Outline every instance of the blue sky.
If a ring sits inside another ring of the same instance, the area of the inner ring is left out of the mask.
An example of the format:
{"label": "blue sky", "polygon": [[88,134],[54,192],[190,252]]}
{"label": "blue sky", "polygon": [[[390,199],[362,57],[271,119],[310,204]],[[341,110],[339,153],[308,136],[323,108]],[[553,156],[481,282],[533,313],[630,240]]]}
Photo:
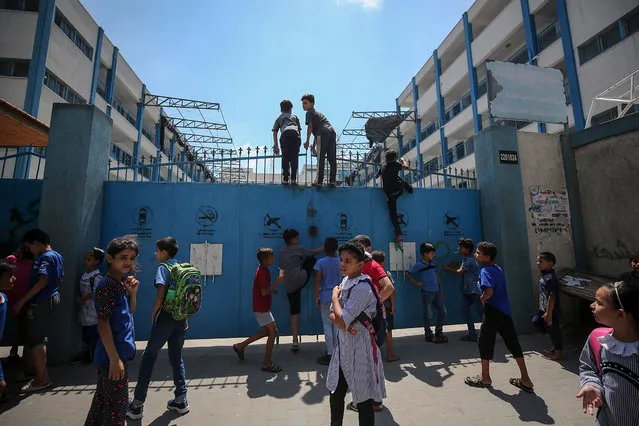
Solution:
{"label": "blue sky", "polygon": [[[295,114],[304,116],[299,99],[306,92],[315,94],[317,109],[325,114],[340,133],[353,111],[394,109],[396,98],[473,2],[469,0],[235,0],[191,0],[184,2],[161,0],[80,0],[153,94],[220,102],[236,146],[272,146],[271,126],[279,113],[279,102],[283,99],[293,100]],[[355,120],[348,128],[358,127]]]}

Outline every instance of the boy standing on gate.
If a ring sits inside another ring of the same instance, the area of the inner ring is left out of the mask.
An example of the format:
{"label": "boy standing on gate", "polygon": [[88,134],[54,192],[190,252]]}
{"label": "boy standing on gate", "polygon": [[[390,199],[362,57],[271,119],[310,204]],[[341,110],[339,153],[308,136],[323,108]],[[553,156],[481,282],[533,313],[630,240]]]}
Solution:
{"label": "boy standing on gate", "polygon": [[[312,152],[318,156],[318,164],[317,181],[311,185],[315,187],[321,188],[323,182],[325,161],[327,157],[330,166],[329,177],[329,186],[334,186],[336,183],[336,133],[333,127],[328,120],[325,115],[315,110],[315,99],[313,94],[305,94],[301,99],[303,108],[306,113],[307,136],[304,146],[307,150],[309,146],[311,133],[314,137],[312,148]],[[316,148],[319,141],[319,149]]]}
{"label": "boy standing on gate", "polygon": [[135,420],[143,418],[143,407],[147,394],[155,362],[161,348],[168,342],[168,348],[169,362],[173,370],[173,379],[175,386],[174,398],[167,403],[167,409],[183,415],[191,411],[187,401],[187,394],[184,363],[182,353],[187,325],[187,320],[176,321],[169,312],[162,308],[171,283],[171,272],[169,268],[178,264],[175,258],[178,251],[178,244],[174,237],[167,237],[157,241],[155,256],[157,261],[162,263],[158,266],[154,285],[158,289],[152,315],[152,327],[150,336],[141,361],[137,383],[134,394],[134,399],[129,406],[126,414],[128,418]]}

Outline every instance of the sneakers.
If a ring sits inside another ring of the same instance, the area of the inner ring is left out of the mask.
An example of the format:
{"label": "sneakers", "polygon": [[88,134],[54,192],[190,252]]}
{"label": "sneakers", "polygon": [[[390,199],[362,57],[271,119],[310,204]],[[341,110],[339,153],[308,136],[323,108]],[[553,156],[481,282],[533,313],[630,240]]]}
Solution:
{"label": "sneakers", "polygon": [[[191,410],[186,399],[182,402],[177,402],[173,399],[167,402],[167,410],[176,412],[181,415],[188,413]],[[139,420],[143,418],[143,405],[137,406],[132,403],[130,403],[126,413],[126,417],[132,420]]]}
{"label": "sneakers", "polygon": [[142,419],[143,415],[143,405],[137,406],[132,403],[130,403],[126,413],[126,417],[133,420],[137,420]]}
{"label": "sneakers", "polygon": [[175,399],[171,400],[167,403],[167,409],[171,411],[174,411],[181,415],[188,413],[190,410],[190,408],[187,400],[183,400],[185,401],[179,403],[175,401]]}
{"label": "sneakers", "polygon": [[[373,409],[374,412],[378,412],[383,411],[384,407],[382,403],[380,402],[374,402]],[[351,410],[355,412],[359,412],[356,404],[355,406],[354,402],[351,402],[347,405],[347,409]]]}
{"label": "sneakers", "polygon": [[327,366],[330,365],[331,357],[332,359],[331,355],[325,354],[317,359],[318,364]]}
{"label": "sneakers", "polygon": [[433,335],[431,334],[427,335],[425,335],[424,340],[427,342],[433,342]]}

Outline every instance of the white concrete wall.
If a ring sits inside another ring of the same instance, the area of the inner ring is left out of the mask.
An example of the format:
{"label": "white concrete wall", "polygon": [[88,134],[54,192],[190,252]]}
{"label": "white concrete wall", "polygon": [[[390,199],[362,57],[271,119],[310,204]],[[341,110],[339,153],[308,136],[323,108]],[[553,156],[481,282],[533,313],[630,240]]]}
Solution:
{"label": "white concrete wall", "polygon": [[51,34],[47,58],[46,67],[66,84],[80,95],[88,102],[90,95],[90,91],[93,67],[93,63],[62,31],[58,26],[52,25]]}
{"label": "white concrete wall", "polygon": [[[518,143],[525,204],[526,211],[530,212],[532,204],[531,188],[541,187],[554,191],[565,190],[566,184],[559,135],[541,134],[518,132]],[[555,254],[557,261],[556,270],[558,271],[564,268],[574,268],[575,264],[570,221],[565,221],[568,225],[565,232],[553,233],[536,233],[535,219],[529,213],[526,218],[529,247],[531,256],[530,265],[533,280],[531,284],[536,292],[539,273],[536,263],[536,254],[541,251],[549,251]]]}
{"label": "white concrete wall", "polygon": [[24,105],[26,90],[28,79],[23,77],[0,77],[0,97],[17,107],[22,109]]}
{"label": "white concrete wall", "polygon": [[491,52],[500,47],[507,38],[519,28],[523,26],[523,22],[520,1],[511,1],[495,18],[479,36],[472,42],[473,64],[480,64],[489,56]]}
{"label": "white concrete wall", "polygon": [[[639,70],[639,33],[635,33],[630,37],[620,42],[616,45],[594,58],[584,64],[578,68],[578,75],[584,112],[584,116],[587,120],[588,113],[593,97],[629,75],[633,72]],[[593,114],[609,109],[614,105],[607,102],[598,102],[595,106]],[[628,84],[624,90],[629,90],[630,85]]]}
{"label": "white concrete wall", "polygon": [[54,92],[47,87],[43,85],[42,89],[39,107],[38,118],[41,121],[49,125],[51,120],[53,104],[56,103],[66,103],[66,101],[59,96]]}
{"label": "white concrete wall", "polygon": [[38,14],[33,12],[25,12],[5,10],[0,10],[0,57],[9,58],[30,59],[32,54],[33,46]]}
{"label": "white concrete wall", "polygon": [[634,8],[639,5],[637,0],[567,0],[567,6],[573,44],[575,49],[583,43],[602,30],[612,24]]}

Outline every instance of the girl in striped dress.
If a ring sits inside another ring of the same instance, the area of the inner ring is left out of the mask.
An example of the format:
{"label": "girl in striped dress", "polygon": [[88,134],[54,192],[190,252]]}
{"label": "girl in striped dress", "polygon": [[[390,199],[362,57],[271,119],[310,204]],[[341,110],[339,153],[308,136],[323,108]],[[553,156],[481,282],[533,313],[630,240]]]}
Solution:
{"label": "girl in striped dress", "polygon": [[609,327],[608,329],[600,328],[594,330],[583,348],[580,358],[580,383],[582,387],[576,398],[583,398],[583,408],[585,413],[596,415],[596,424],[603,426],[611,425],[618,426],[636,425],[639,420],[639,357],[639,285],[638,281],[622,282],[603,286],[597,290],[595,302],[591,306],[596,321]]}
{"label": "girl in striped dress", "polygon": [[343,421],[346,393],[350,389],[353,399],[353,403],[357,405],[360,426],[374,426],[373,401],[382,401],[386,396],[384,375],[380,351],[368,330],[359,322],[354,319],[363,312],[370,318],[375,317],[377,300],[369,276],[361,274],[361,268],[365,259],[364,251],[357,245],[348,242],[339,248],[340,260],[340,270],[345,279],[333,291],[330,319],[338,327],[337,342],[329,367],[327,378],[327,387],[331,393],[330,397],[331,415],[331,426],[341,426]]}

